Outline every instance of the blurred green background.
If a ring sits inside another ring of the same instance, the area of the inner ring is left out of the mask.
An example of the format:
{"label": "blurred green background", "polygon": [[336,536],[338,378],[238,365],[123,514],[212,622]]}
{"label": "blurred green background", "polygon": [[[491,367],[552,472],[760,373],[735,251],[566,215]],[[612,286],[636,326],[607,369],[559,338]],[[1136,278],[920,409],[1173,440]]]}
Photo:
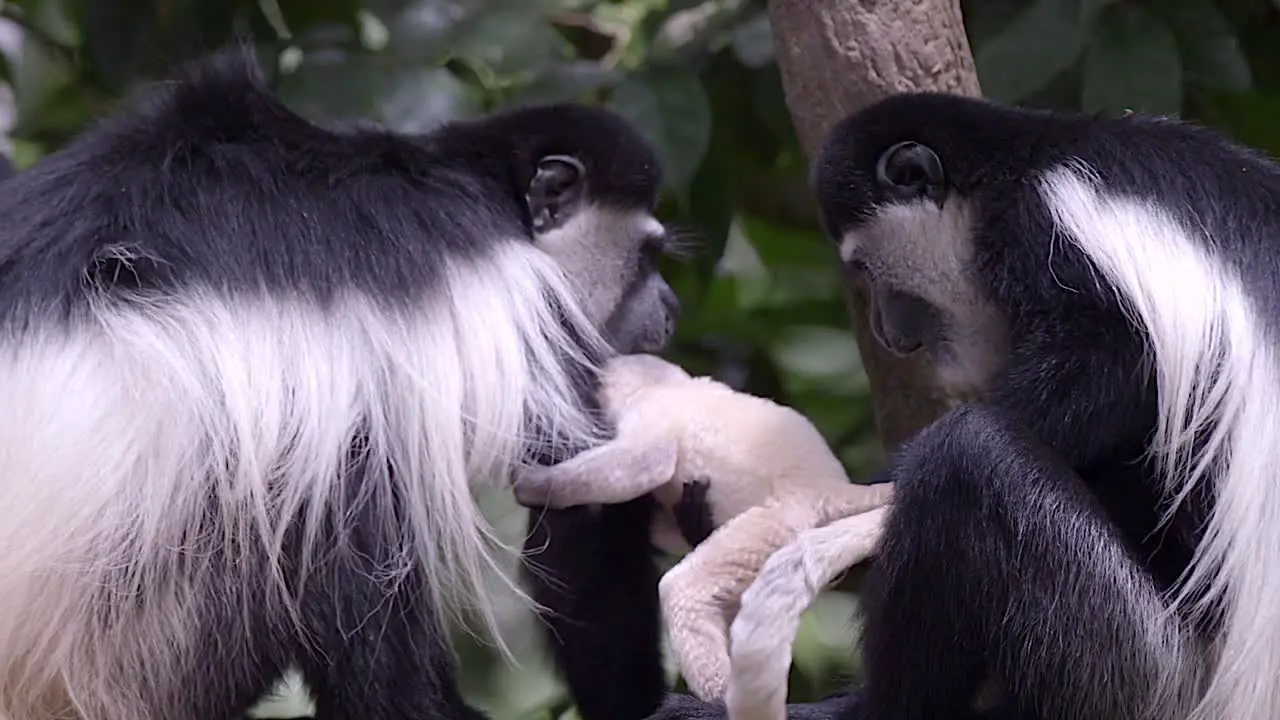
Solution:
{"label": "blurred green background", "polygon": [[[668,168],[663,217],[698,242],[695,255],[666,269],[686,308],[671,356],[696,373],[714,374],[735,386],[791,404],[811,416],[857,477],[880,462],[868,392],[842,300],[832,251],[818,234],[800,152],[783,97],[763,0],[0,0],[0,134],[17,165],[26,166],[54,150],[144,82],[240,33],[256,38],[281,97],[311,117],[377,119],[396,129],[418,131],[513,104],[568,99],[605,105],[632,119],[657,147]],[[970,0],[961,3],[985,95],[1027,105],[1096,111],[1177,114],[1213,125],[1273,155],[1280,149],[1280,10],[1273,0]],[[499,719],[573,716],[542,652],[529,615],[512,603],[506,617],[519,665],[506,664],[482,642],[461,638],[464,689],[469,698]],[[855,631],[855,597],[839,590],[828,593],[807,613],[795,651],[791,697],[800,700],[821,696],[857,672],[847,651]],[[515,539],[523,528],[523,513],[502,496],[484,499],[504,533]],[[306,713],[305,697],[288,689],[260,709],[263,717],[291,717]]]}

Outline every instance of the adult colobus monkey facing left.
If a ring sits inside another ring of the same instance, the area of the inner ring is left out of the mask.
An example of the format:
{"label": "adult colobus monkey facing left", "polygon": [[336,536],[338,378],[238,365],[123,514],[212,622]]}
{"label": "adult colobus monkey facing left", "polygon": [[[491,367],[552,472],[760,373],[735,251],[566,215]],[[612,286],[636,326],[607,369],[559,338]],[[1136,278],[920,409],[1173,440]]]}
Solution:
{"label": "adult colobus monkey facing left", "polygon": [[[823,217],[845,260],[863,271],[870,286],[876,337],[892,351],[928,351],[943,382],[980,392],[980,400],[953,410],[907,443],[887,464],[896,486],[895,504],[870,581],[864,634],[865,690],[791,711],[792,717],[888,720],[1006,717],[1117,720],[1257,720],[1280,718],[1280,484],[1276,469],[1280,424],[1280,167],[1204,129],[1172,120],[1134,116],[1112,119],[1011,109],[976,100],[928,94],[890,97],[835,127],[813,173]],[[658,717],[713,718],[720,711],[680,698]],[[1005,699],[982,716],[973,710],[980,686],[994,678]]]}
{"label": "adult colobus monkey facing left", "polygon": [[[677,303],[653,264],[667,237],[652,213],[661,177],[653,151],[625,121],[605,112],[567,105],[525,109],[411,138],[373,129],[326,130],[290,112],[266,91],[250,50],[220,54],[157,92],[147,107],[107,120],[6,184],[0,199],[0,569],[0,719],[79,718],[86,720],[225,720],[240,716],[288,664],[298,663],[317,701],[317,718],[477,719],[455,689],[444,623],[466,610],[489,616],[481,581],[497,559],[469,486],[506,479],[525,460],[566,456],[607,436],[590,403],[596,369],[612,343],[628,352],[661,348],[672,333]],[[642,687],[653,707],[661,693],[654,618],[641,616],[634,626],[650,628],[657,683]],[[576,542],[560,532],[552,545]],[[648,518],[634,532],[647,539]]]}

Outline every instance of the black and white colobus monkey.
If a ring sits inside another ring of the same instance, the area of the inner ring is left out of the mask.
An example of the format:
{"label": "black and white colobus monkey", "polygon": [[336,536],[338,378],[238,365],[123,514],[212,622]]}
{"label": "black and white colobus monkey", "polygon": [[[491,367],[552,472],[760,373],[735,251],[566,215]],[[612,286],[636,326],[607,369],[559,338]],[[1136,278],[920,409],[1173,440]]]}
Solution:
{"label": "black and white colobus monkey", "polygon": [[[1280,484],[1275,467],[1280,418],[1280,167],[1202,128],[1167,119],[1132,116],[1116,119],[1021,110],[946,95],[912,94],[888,98],[836,126],[814,166],[815,185],[827,231],[839,242],[843,261],[863,270],[872,290],[874,334],[892,351],[929,351],[944,383],[982,394],[917,434],[887,464],[898,493],[869,591],[863,646],[867,684],[843,697],[790,709],[791,717],[893,720],[972,718],[1227,720],[1280,719]],[[724,711],[675,697],[657,717],[712,718]],[[980,685],[994,677],[1005,699],[984,714],[973,709]]]}
{"label": "black and white colobus monkey", "polygon": [[[6,182],[0,201],[0,685],[2,720],[158,720],[239,718],[288,664],[298,664],[317,699],[317,718],[478,719],[456,691],[444,622],[465,611],[493,620],[481,582],[499,561],[468,486],[506,482],[514,465],[537,456],[567,456],[607,436],[590,404],[596,367],[612,350],[661,349],[672,333],[678,303],[654,267],[667,233],[652,215],[661,174],[654,152],[624,120],[602,111],[572,106],[534,107],[409,138],[374,129],[326,130],[292,113],[268,93],[250,51],[236,48],[159,88],[147,106],[101,122],[64,149]],[[548,539],[551,548],[599,541],[558,579],[572,591],[598,563],[630,567],[628,552],[647,553],[648,517],[626,535],[636,505],[557,522]],[[643,651],[631,665],[657,681],[614,689],[642,715],[661,701],[655,569],[649,588],[587,620],[621,622]],[[569,678],[607,671],[575,663]]]}

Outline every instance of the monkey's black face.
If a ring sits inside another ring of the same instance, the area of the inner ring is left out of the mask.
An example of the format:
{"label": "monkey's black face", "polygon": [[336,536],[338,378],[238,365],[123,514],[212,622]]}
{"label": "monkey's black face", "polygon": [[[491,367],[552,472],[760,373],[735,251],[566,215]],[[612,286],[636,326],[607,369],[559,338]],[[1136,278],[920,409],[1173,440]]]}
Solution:
{"label": "monkey's black face", "polygon": [[642,268],[631,290],[627,293],[606,322],[604,328],[605,336],[615,350],[623,354],[646,353],[657,353],[664,349],[674,334],[680,309],[679,303],[672,289],[655,268]]}
{"label": "monkey's black face", "polygon": [[[890,279],[885,271],[888,264],[882,243],[868,242],[854,230],[841,239],[842,260],[867,279],[870,290],[870,322],[873,333],[883,347],[900,356],[910,355],[922,348],[928,348],[936,357],[945,346],[946,318],[933,303]],[[907,141],[895,144],[880,155],[876,162],[871,192],[880,206],[916,207],[919,211],[944,210],[947,193],[942,162],[932,149],[919,143]]]}
{"label": "monkey's black face", "polygon": [[880,287],[872,281],[870,300],[870,323],[874,336],[883,347],[899,356],[907,356],[926,346],[936,353],[944,337],[943,329],[933,305],[918,297],[890,288]]}
{"label": "monkey's black face", "polygon": [[592,186],[584,163],[571,156],[549,156],[540,160],[526,195],[532,231],[539,247],[557,259],[582,295],[585,310],[618,353],[655,353],[664,349],[674,333],[680,305],[672,289],[658,271],[658,259],[669,244],[666,228],[644,207],[628,207],[625,198],[612,197],[602,201],[592,197]]}
{"label": "monkey's black face", "polygon": [[881,108],[874,106],[863,115],[856,115],[835,128],[815,164],[813,181],[826,231],[839,246],[841,261],[868,285],[870,325],[879,344],[900,357],[922,350],[928,352],[942,383],[960,390],[984,386],[1003,352],[1001,315],[985,301],[972,270],[974,223],[971,203],[957,192],[943,151],[920,135],[912,136],[909,128],[887,122]]}

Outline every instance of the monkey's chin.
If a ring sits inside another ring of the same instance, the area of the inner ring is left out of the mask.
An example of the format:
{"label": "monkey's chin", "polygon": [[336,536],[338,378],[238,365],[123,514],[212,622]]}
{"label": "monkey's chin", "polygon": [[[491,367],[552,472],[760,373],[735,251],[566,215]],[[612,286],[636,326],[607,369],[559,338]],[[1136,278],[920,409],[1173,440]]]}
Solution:
{"label": "monkey's chin", "polygon": [[620,354],[659,354],[664,351],[669,343],[670,338],[663,338],[661,339],[650,339],[637,342],[630,345],[625,352],[620,352]]}
{"label": "monkey's chin", "polygon": [[619,355],[648,354],[659,354],[667,348],[674,336],[674,326],[668,325],[662,328],[649,330],[628,338],[626,342],[620,342],[610,338],[610,344]]}

